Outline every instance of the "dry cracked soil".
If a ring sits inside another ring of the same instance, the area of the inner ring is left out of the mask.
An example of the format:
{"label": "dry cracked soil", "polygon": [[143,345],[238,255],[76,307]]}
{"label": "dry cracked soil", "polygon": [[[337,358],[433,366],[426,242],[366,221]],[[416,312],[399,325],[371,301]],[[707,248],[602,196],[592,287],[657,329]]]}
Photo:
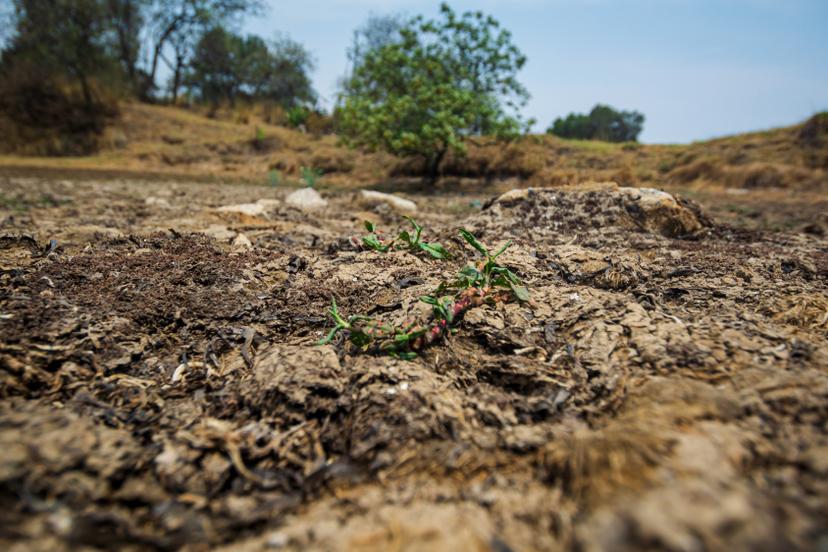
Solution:
{"label": "dry cracked soil", "polygon": [[[703,206],[660,192],[594,184],[573,188],[516,190],[494,198],[451,195],[416,197],[429,240],[442,242],[454,255],[446,262],[400,250],[386,254],[359,249],[351,240],[367,218],[393,233],[406,223],[386,205],[362,205],[356,192],[324,192],[329,206],[306,212],[286,204],[283,192],[259,186],[0,176],[7,201],[0,218],[0,545],[5,550],[556,550],[828,550],[828,241],[821,235],[739,229],[710,218]],[[425,313],[418,299],[477,257],[456,235],[462,225],[492,247],[514,240],[500,260],[526,283],[531,300],[485,305],[469,310],[451,335],[410,361],[354,351],[341,338],[321,347],[315,344],[332,325],[325,312],[333,296],[343,312],[399,321]]]}

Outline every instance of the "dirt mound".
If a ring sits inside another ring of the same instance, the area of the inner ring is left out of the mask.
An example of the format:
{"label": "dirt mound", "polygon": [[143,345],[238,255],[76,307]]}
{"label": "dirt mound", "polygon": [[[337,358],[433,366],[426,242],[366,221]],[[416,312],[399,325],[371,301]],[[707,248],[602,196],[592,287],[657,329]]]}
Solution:
{"label": "dirt mound", "polygon": [[491,220],[492,224],[504,227],[512,236],[519,229],[532,232],[535,236],[549,238],[555,234],[567,236],[574,232],[607,231],[617,230],[623,232],[639,230],[663,235],[667,237],[686,237],[695,235],[710,223],[702,214],[698,206],[686,200],[676,198],[665,192],[656,189],[620,187],[612,183],[592,185],[571,190],[531,189],[514,190],[499,197],[486,209],[486,218]]}
{"label": "dirt mound", "polygon": [[[421,201],[430,239],[442,241],[454,256],[443,262],[401,251],[385,254],[357,249],[349,239],[366,216],[392,231],[397,217],[380,207],[366,214],[354,195],[325,193],[330,205],[311,215],[277,202],[255,216],[216,212],[217,205],[255,202],[262,188],[225,188],[180,184],[172,187],[163,209],[150,209],[143,195],[161,193],[150,185],[132,196],[116,185],[60,186],[70,200],[95,192],[104,211],[80,210],[72,202],[4,220],[3,233],[60,236],[57,247],[24,239],[1,240],[0,254],[0,445],[0,543],[55,550],[94,547],[175,549],[208,546],[229,550],[300,549],[636,549],[654,547],[671,550],[811,548],[826,537],[828,421],[828,266],[825,240],[814,236],[738,231],[710,220],[696,204],[661,192],[608,185],[506,193],[459,222],[492,247],[514,240],[499,260],[522,278],[532,298],[470,309],[453,334],[412,361],[350,352],[341,341],[315,346],[330,324],[323,312],[333,295],[346,315],[362,313],[397,322],[423,312],[418,299],[477,257],[456,235],[457,219]],[[104,223],[128,237],[109,238],[70,228]],[[230,240],[243,232],[253,249],[234,253]],[[224,220],[220,241],[192,231],[212,227]],[[49,182],[25,181],[26,189],[54,190]]]}

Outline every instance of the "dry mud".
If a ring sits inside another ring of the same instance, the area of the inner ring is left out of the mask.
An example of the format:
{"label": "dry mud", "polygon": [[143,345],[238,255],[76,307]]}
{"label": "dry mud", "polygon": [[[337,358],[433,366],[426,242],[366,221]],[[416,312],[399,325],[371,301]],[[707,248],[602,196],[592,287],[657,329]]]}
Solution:
{"label": "dry mud", "polygon": [[[828,240],[816,235],[738,230],[709,219],[700,206],[656,192],[597,185],[564,190],[520,190],[488,201],[440,196],[417,217],[455,256],[442,262],[404,252],[385,254],[357,250],[349,239],[368,217],[390,232],[402,227],[400,217],[384,207],[361,207],[353,193],[328,193],[329,207],[309,214],[271,200],[256,215],[215,210],[219,207],[284,195],[264,188],[199,184],[5,178],[1,183],[8,202],[0,216],[0,542],[4,550],[549,550],[825,550],[828,533]],[[331,325],[324,313],[333,295],[346,314],[368,313],[393,321],[415,316],[425,307],[416,301],[475,257],[456,236],[461,225],[492,246],[515,241],[501,260],[525,281],[532,300],[469,310],[455,334],[411,361],[351,353],[341,341],[320,347],[313,345]]]}

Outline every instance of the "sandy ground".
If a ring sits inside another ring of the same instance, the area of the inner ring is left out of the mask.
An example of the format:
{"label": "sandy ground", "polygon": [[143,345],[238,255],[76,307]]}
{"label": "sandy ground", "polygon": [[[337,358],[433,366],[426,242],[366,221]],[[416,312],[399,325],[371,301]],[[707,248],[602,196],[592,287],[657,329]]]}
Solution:
{"label": "sandy ground", "polygon": [[[441,242],[454,256],[445,262],[403,250],[378,254],[353,244],[367,218],[392,233],[407,224],[388,205],[364,205],[355,191],[323,191],[328,207],[306,212],[285,203],[287,191],[260,186],[112,178],[61,180],[52,174],[0,177],[0,396],[0,546],[7,550],[560,550],[824,550],[828,543],[828,252],[819,200],[795,203],[729,193],[730,204],[708,190],[690,191],[701,205],[653,192],[602,185],[510,192],[495,200],[491,193],[414,195],[429,240]],[[418,299],[480,257],[456,235],[462,225],[492,247],[514,240],[501,259],[529,288],[530,301],[501,301],[468,310],[453,333],[410,361],[357,351],[341,338],[321,347],[314,344],[332,325],[325,311],[334,296],[344,314],[368,314],[391,323],[428,316]],[[258,202],[245,213],[219,207]]]}

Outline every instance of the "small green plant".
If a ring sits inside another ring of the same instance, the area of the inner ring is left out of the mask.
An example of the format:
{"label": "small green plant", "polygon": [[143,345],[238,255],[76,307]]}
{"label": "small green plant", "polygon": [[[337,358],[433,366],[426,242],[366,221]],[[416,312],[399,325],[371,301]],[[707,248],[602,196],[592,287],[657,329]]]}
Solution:
{"label": "small green plant", "polygon": [[310,167],[301,166],[300,169],[300,174],[302,179],[307,187],[311,188],[315,187],[315,186],[323,174],[321,169]]}
{"label": "small green plant", "polygon": [[413,233],[406,230],[401,231],[397,237],[389,241],[376,231],[375,225],[371,222],[366,220],[363,224],[370,234],[362,237],[362,243],[368,248],[380,252],[387,252],[396,246],[399,249],[407,249],[411,252],[424,251],[434,258],[441,260],[449,258],[449,252],[439,243],[435,242],[425,242],[421,240],[423,227],[416,222],[412,217],[403,216],[411,225],[413,229]]}
{"label": "small green plant", "polygon": [[390,250],[394,243],[393,239],[389,241],[381,234],[377,230],[375,226],[371,221],[365,220],[364,225],[366,229],[370,234],[362,237],[361,240],[365,247],[375,251],[384,253]]}
{"label": "small green plant", "polygon": [[43,193],[38,198],[26,198],[20,195],[14,196],[10,196],[0,193],[0,209],[6,209],[14,211],[18,213],[24,213],[33,208],[47,208],[60,206],[71,202],[71,200],[65,199],[60,199],[55,197],[50,194]]}
{"label": "small green plant", "polygon": [[298,106],[289,109],[286,114],[287,122],[288,126],[292,128],[298,128],[306,123],[309,115],[308,110],[300,106]]}
{"label": "small green plant", "polygon": [[460,229],[459,231],[464,240],[482,255],[485,259],[475,266],[469,265],[462,269],[454,282],[445,285],[442,289],[450,289],[454,288],[463,289],[476,288],[480,289],[501,288],[509,289],[518,300],[525,301],[529,299],[529,292],[521,283],[520,279],[511,271],[507,268],[496,263],[497,259],[513,243],[509,241],[500,248],[493,254],[466,229]]}
{"label": "small green plant", "polygon": [[23,201],[16,197],[8,196],[0,192],[0,209],[6,209],[13,210],[19,212],[24,212],[26,209],[25,205]]}
{"label": "small green plant", "polygon": [[[346,319],[340,314],[334,298],[329,312],[336,326],[317,344],[328,344],[341,332],[345,333],[349,342],[360,352],[387,354],[409,360],[415,358],[418,352],[445,336],[469,309],[477,306],[512,300],[525,301],[529,299],[529,293],[516,275],[507,268],[497,264],[496,259],[511,245],[510,241],[493,254],[468,231],[460,229],[461,236],[485,258],[476,266],[466,266],[453,282],[443,282],[433,294],[420,297],[420,301],[433,307],[430,315],[425,322],[407,322],[400,325],[383,324],[380,320],[365,316],[352,316]],[[367,222],[366,226],[373,234],[373,225]],[[455,290],[453,294],[444,294],[448,290]],[[391,247],[380,243],[382,248]]]}
{"label": "small green plant", "polygon": [[273,169],[268,172],[268,182],[270,186],[275,188],[281,184],[282,178],[280,171],[276,170],[277,169]]}
{"label": "small green plant", "polygon": [[332,304],[328,311],[335,323],[334,328],[317,345],[323,345],[331,342],[338,333],[347,331],[347,338],[352,345],[361,350],[366,351],[370,349],[375,352],[387,353],[393,356],[408,359],[416,358],[416,354],[408,348],[427,331],[423,328],[415,328],[414,325],[396,327],[388,325],[384,325],[379,321],[370,317],[362,316],[352,316],[347,319],[343,318],[338,309],[335,299],[332,297]]}

